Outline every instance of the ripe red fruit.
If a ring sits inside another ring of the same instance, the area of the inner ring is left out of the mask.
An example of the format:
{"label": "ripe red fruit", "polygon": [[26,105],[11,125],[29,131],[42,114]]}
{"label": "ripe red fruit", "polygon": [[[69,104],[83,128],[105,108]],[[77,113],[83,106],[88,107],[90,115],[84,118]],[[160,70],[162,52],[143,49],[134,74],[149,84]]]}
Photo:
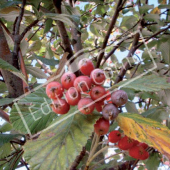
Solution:
{"label": "ripe red fruit", "polygon": [[93,100],[89,98],[84,98],[80,99],[80,101],[78,103],[78,108],[81,113],[86,114],[91,114],[93,111],[95,107],[95,106],[94,102],[92,105]]}
{"label": "ripe red fruit", "polygon": [[145,151],[143,147],[139,146],[134,146],[130,148],[129,151],[129,155],[134,158],[137,159],[144,160],[148,158],[149,157],[149,153],[146,151]]}
{"label": "ripe red fruit", "polygon": [[116,105],[117,106],[121,106],[125,104],[128,100],[128,97],[126,92],[122,90],[118,90],[114,92],[111,94],[111,97],[112,103]]}
{"label": "ripe red fruit", "polygon": [[90,95],[93,100],[95,100],[99,99],[99,101],[101,101],[105,99],[106,98],[102,96],[106,95],[106,91],[105,88],[104,88],[101,86],[96,86],[92,88],[90,92]]}
{"label": "ripe red fruit", "polygon": [[133,144],[134,140],[126,136],[122,138],[118,143],[118,147],[122,150],[127,150],[131,148],[132,146],[133,148]]}
{"label": "ripe red fruit", "polygon": [[57,113],[58,114],[65,114],[69,111],[70,107],[70,105],[63,99],[57,99],[53,101],[52,108],[53,112]]}
{"label": "ripe red fruit", "polygon": [[121,133],[117,130],[113,130],[115,131],[111,131],[108,137],[109,142],[113,143],[117,143],[121,138]]}
{"label": "ripe red fruit", "polygon": [[108,120],[113,120],[118,116],[119,112],[119,111],[115,105],[111,104],[106,104],[108,105],[105,105],[102,111],[103,117]]}
{"label": "ripe red fruit", "polygon": [[82,74],[87,75],[89,76],[90,74],[94,69],[95,68],[92,61],[89,59],[82,59],[81,61],[80,59],[78,66],[79,64],[79,68],[82,73]]}
{"label": "ripe red fruit", "polygon": [[74,87],[80,92],[84,92],[90,90],[92,83],[91,84],[91,79],[87,76],[80,76],[76,78],[74,82]]}
{"label": "ripe red fruit", "polygon": [[148,147],[149,146],[145,143],[139,143],[138,147],[139,146],[140,146],[144,148],[146,150]]}
{"label": "ripe red fruit", "polygon": [[75,87],[70,87],[66,93],[66,99],[68,103],[68,104],[73,105],[73,106],[78,104],[79,100],[81,99],[81,95],[80,94]]}
{"label": "ripe red fruit", "polygon": [[141,160],[145,160],[149,158],[149,153],[146,151],[144,151],[144,152],[139,159]]}
{"label": "ripe red fruit", "polygon": [[103,70],[99,69],[96,69],[92,71],[90,75],[91,79],[92,79],[92,83],[96,85],[102,85],[105,81],[106,78]]}
{"label": "ripe red fruit", "polygon": [[98,101],[100,102],[96,102],[95,106],[97,111],[100,112],[102,111],[104,104],[104,102],[102,101]]}
{"label": "ripe red fruit", "polygon": [[63,95],[64,90],[62,85],[58,82],[50,82],[46,87],[46,93],[48,97],[52,99],[56,99],[62,97]]}
{"label": "ripe red fruit", "polygon": [[135,140],[134,139],[133,146],[137,146],[139,143],[139,141]]}
{"label": "ripe red fruit", "polygon": [[89,12],[92,12],[92,9],[90,9]]}
{"label": "ripe red fruit", "polygon": [[95,133],[102,136],[103,135],[107,134],[109,130],[110,125],[108,120],[107,120],[102,117],[103,118],[98,119],[95,125],[94,124],[94,129]]}
{"label": "ripe red fruit", "polygon": [[76,79],[76,75],[75,74],[70,72],[67,72],[63,74],[61,78],[61,82],[64,88],[68,90],[70,87],[73,87],[74,81]]}

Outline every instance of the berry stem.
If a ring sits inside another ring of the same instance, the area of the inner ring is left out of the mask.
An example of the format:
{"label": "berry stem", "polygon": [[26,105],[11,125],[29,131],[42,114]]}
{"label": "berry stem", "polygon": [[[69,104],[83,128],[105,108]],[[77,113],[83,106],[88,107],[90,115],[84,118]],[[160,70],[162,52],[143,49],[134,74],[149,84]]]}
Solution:
{"label": "berry stem", "polygon": [[[86,164],[86,166],[90,166],[88,165],[101,153],[105,150],[109,148],[108,144],[107,146],[104,147],[97,152],[91,157],[89,158]],[[98,145],[97,144],[97,146],[98,146]]]}
{"label": "berry stem", "polygon": [[99,161],[95,164],[92,166],[91,167],[89,170],[93,170],[93,168],[97,165],[98,165],[108,159],[111,158],[120,154],[122,154],[122,152],[120,152],[115,154],[114,154],[107,157]]}
{"label": "berry stem", "polygon": [[[97,149],[100,138],[100,136],[98,136],[95,132],[96,137],[94,138],[96,138],[93,145],[91,150],[90,153],[88,160],[90,159],[96,150]],[[87,160],[87,162],[88,162],[88,161]]]}
{"label": "berry stem", "polygon": [[90,154],[91,152],[93,147],[97,137],[97,135],[98,134],[94,133],[91,146],[90,150]]}

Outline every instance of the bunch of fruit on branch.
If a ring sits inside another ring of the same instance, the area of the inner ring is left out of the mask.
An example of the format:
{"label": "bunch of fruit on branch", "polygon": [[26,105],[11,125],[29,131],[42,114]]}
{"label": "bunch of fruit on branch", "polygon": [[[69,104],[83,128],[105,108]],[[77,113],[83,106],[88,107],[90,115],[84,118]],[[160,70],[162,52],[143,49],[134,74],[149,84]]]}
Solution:
{"label": "bunch of fruit on branch", "polygon": [[[80,60],[78,65],[80,70],[83,75],[77,77],[73,72],[67,72],[62,75],[61,79],[61,83],[54,81],[49,83],[46,87],[46,93],[49,98],[53,100],[52,105],[52,109],[54,113],[61,114],[65,114],[69,112],[71,106],[76,106],[77,104],[78,109],[81,113],[86,115],[93,114],[94,109],[101,113],[102,113],[102,117],[98,120],[94,126],[94,130],[97,135],[100,136],[107,134],[109,130],[110,125],[110,121],[112,121],[117,117],[120,112],[118,108],[123,105],[128,101],[128,97],[126,91],[120,90],[114,91],[111,95],[110,91],[106,90],[103,86],[105,82],[106,78],[105,72],[101,69],[95,69],[93,62],[89,59],[84,59]],[[127,137],[128,136],[122,137],[119,131],[112,131],[109,135],[109,141],[112,143],[118,143],[118,147],[123,150],[129,150],[129,155],[134,158],[143,160],[148,158],[149,154],[146,150],[146,146],[145,145]]]}

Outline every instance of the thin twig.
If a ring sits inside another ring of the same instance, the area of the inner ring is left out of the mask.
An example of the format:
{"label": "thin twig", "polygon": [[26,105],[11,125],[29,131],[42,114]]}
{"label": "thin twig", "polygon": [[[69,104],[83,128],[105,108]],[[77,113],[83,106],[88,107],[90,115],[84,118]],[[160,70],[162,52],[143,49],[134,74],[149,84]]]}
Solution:
{"label": "thin twig", "polygon": [[24,9],[26,4],[26,0],[22,0],[22,3],[20,13],[18,18],[16,22],[15,31],[15,35],[19,35],[19,32],[22,19],[24,15]]}
{"label": "thin twig", "polygon": [[0,110],[0,117],[4,119],[5,121],[9,122],[10,120],[9,121],[9,116],[6,112],[1,109]]}
{"label": "thin twig", "polygon": [[123,5],[122,0],[119,0],[117,6],[116,5],[116,10],[114,14],[108,30],[104,39],[101,50],[102,50],[100,54],[99,55],[98,60],[96,65],[97,69],[99,67],[101,62],[104,55],[104,50],[106,47],[111,33],[116,23],[117,19],[119,15],[119,13],[122,9]]}
{"label": "thin twig", "polygon": [[159,31],[148,38],[139,44],[135,47],[137,49],[146,42],[160,34],[165,31],[169,29],[170,28],[170,24],[169,26]]}

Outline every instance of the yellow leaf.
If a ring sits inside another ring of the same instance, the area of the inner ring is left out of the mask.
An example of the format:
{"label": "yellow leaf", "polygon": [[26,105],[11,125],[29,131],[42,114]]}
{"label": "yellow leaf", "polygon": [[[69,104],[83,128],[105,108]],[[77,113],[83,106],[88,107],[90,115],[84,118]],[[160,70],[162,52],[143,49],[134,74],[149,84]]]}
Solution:
{"label": "yellow leaf", "polygon": [[157,7],[155,8],[151,11],[151,14],[160,14],[160,9]]}
{"label": "yellow leaf", "polygon": [[0,13],[4,14],[8,14],[8,13],[12,12],[16,11],[14,12],[18,12],[19,15],[20,9],[21,8],[15,7],[8,7],[6,8],[5,8],[1,10],[0,9]]}
{"label": "yellow leaf", "polygon": [[167,4],[167,0],[162,0],[161,4]]}
{"label": "yellow leaf", "polygon": [[117,116],[117,121],[120,127],[124,132],[127,136],[139,141],[139,142],[143,142],[148,144],[149,146],[153,147],[166,156],[170,159],[170,130],[165,126],[161,124],[160,123],[148,118],[145,118],[138,114],[124,113],[123,114],[119,114],[118,118]]}

